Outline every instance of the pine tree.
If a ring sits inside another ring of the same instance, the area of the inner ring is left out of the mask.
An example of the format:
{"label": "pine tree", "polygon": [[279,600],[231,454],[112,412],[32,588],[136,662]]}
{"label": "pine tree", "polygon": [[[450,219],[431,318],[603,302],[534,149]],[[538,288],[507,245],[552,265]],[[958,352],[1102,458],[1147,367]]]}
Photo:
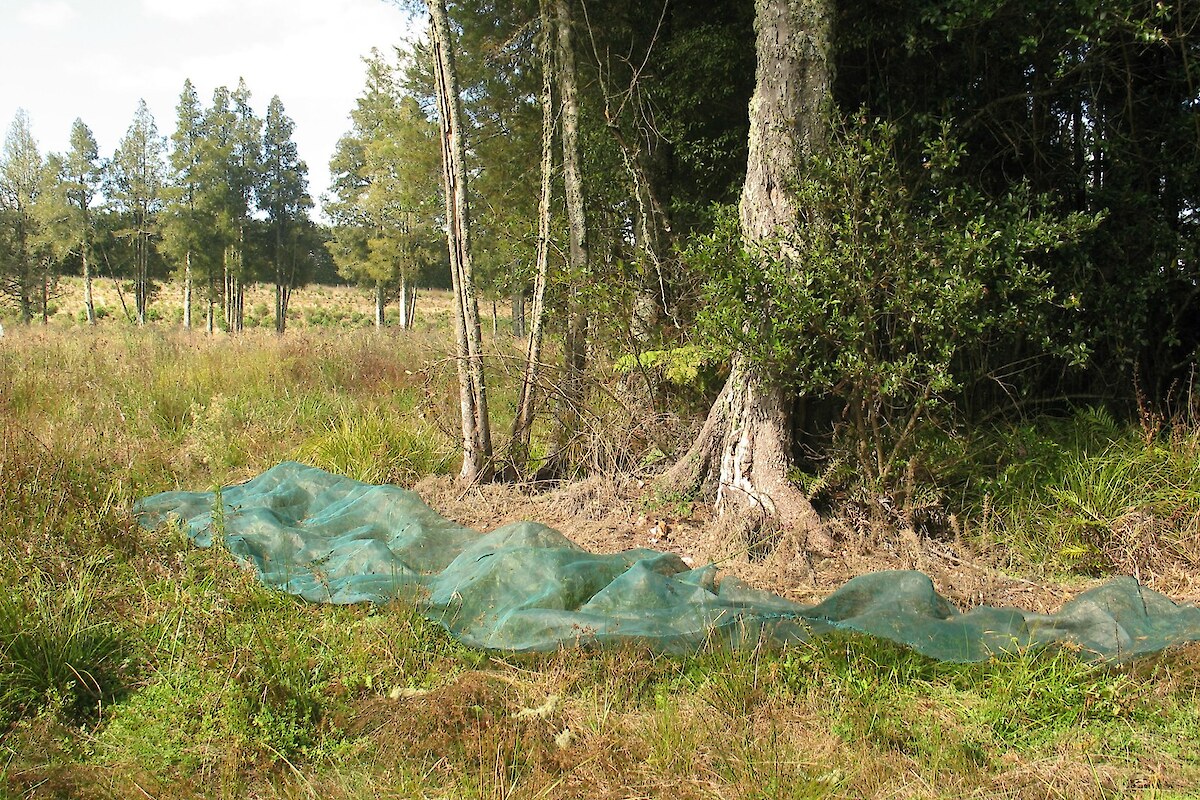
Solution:
{"label": "pine tree", "polygon": [[251,216],[262,175],[262,121],[256,117],[250,103],[251,94],[244,80],[239,78],[238,86],[231,94],[233,121],[229,167],[230,195],[235,201],[233,257],[227,262],[226,321],[229,331],[241,331],[244,326],[244,301],[245,283],[255,277],[246,262],[250,247]]}
{"label": "pine tree", "polygon": [[262,177],[259,193],[259,206],[266,215],[272,253],[275,288],[275,325],[278,335],[285,331],[288,305],[292,290],[303,282],[306,276],[299,270],[306,261],[300,257],[301,241],[308,221],[307,213],[313,204],[307,188],[307,166],[299,157],[297,147],[293,140],[294,122],[286,115],[281,99],[276,94],[270,102],[265,122],[262,151]]}
{"label": "pine tree", "polygon": [[95,325],[96,319],[92,288],[92,250],[95,233],[94,205],[99,194],[103,177],[103,166],[99,156],[98,146],[90,128],[80,119],[76,119],[72,127],[70,138],[70,149],[62,161],[63,195],[66,202],[67,232],[71,242],[70,250],[79,256],[84,287],[84,299],[86,318],[89,325]]}
{"label": "pine tree", "polygon": [[132,124],[118,146],[111,163],[109,178],[109,193],[116,209],[124,216],[124,227],[117,235],[131,242],[136,316],[138,325],[146,324],[149,302],[154,288],[151,277],[151,268],[158,256],[154,244],[158,231],[158,216],[163,207],[166,169],[164,158],[166,147],[147,104],[141,100]]}
{"label": "pine tree", "polygon": [[402,328],[411,328],[417,281],[424,270],[443,257],[444,249],[437,241],[440,188],[440,157],[437,130],[414,98],[400,94],[392,66],[376,51],[367,61],[367,86],[351,114],[354,129],[340,140],[329,166],[333,175],[332,200],[326,207],[336,226],[330,248],[341,275],[374,289],[376,301],[376,325],[383,326],[385,303],[398,294],[400,298],[400,320]]}
{"label": "pine tree", "polygon": [[42,299],[42,313],[45,320],[52,254],[41,229],[37,206],[41,200],[45,178],[45,165],[33,136],[28,114],[22,109],[15,116],[0,154],[0,292],[16,305],[22,322],[29,323],[38,307],[39,294]]}
{"label": "pine tree", "polygon": [[[261,121],[255,116],[249,103],[250,93],[244,81],[232,92],[226,87],[219,87],[214,91],[212,103],[203,118],[203,136],[199,146],[197,206],[208,219],[213,240],[213,249],[220,254],[208,278],[209,330],[215,327],[215,302],[222,300],[224,325],[228,331],[241,331],[243,322],[244,283],[254,278],[246,263],[251,242],[252,214],[261,176]],[[217,271],[221,277],[220,287],[216,280]]]}
{"label": "pine tree", "polygon": [[171,178],[162,222],[163,248],[181,270],[183,281],[183,324],[185,328],[192,328],[193,287],[197,271],[205,274],[212,269],[214,260],[208,251],[212,243],[212,220],[201,207],[200,202],[203,174],[204,113],[191,79],[185,81],[178,105],[176,129],[171,137],[171,151],[169,159]]}

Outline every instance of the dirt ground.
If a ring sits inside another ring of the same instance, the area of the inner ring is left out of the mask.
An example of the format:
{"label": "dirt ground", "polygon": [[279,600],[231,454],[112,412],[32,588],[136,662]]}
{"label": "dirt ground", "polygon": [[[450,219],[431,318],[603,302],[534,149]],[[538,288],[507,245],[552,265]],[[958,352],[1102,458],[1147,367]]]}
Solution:
{"label": "dirt ground", "polygon": [[[849,526],[830,520],[839,548],[830,558],[811,558],[785,536],[775,550],[759,560],[747,557],[745,541],[729,541],[727,530],[704,503],[696,503],[688,517],[663,517],[644,512],[649,487],[637,479],[625,477],[597,477],[549,488],[492,484],[464,489],[447,476],[425,478],[413,488],[440,514],[483,532],[520,520],[535,520],[552,526],[589,551],[607,553],[642,547],[675,553],[691,566],[717,563],[724,574],[733,575],[754,586],[805,604],[818,602],[852,577],[879,570],[916,569],[930,575],[938,591],[963,610],[980,605],[1006,606],[1051,613],[1078,593],[1098,584],[1101,580],[1082,578],[1064,583],[1061,578],[1032,574],[1004,562],[1004,554],[977,552],[964,541],[920,539],[912,533],[866,539],[849,534]],[[1188,570],[1167,568],[1160,573],[1139,576],[1143,583],[1179,601],[1200,602],[1200,577]]]}

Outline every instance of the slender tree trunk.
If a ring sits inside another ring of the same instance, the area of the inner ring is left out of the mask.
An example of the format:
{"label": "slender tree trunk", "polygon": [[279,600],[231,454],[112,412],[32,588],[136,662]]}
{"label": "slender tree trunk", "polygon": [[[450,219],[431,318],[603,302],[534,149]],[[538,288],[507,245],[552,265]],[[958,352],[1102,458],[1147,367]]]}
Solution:
{"label": "slender tree trunk", "polygon": [[382,281],[376,281],[375,288],[375,324],[376,330],[382,330],[385,324],[386,300],[384,285]]}
{"label": "slender tree trunk", "polygon": [[555,0],[557,32],[557,72],[561,97],[564,183],[569,232],[569,272],[567,324],[564,346],[564,392],[567,408],[563,417],[565,424],[563,434],[568,435],[577,427],[575,421],[582,399],[582,378],[587,358],[587,335],[588,321],[579,296],[579,288],[587,278],[589,264],[588,233],[584,210],[583,189],[579,140],[579,112],[577,80],[572,39],[572,20],[568,0]]}
{"label": "slender tree trunk", "polygon": [[232,247],[229,246],[224,249],[223,256],[223,295],[222,293],[223,317],[226,331],[232,332],[231,322],[232,320],[231,308],[232,296],[232,278],[231,269]]}
{"label": "slender tree trunk", "polygon": [[215,278],[211,267],[208,271],[207,313],[206,323],[207,332],[210,336],[214,334],[216,326],[215,323],[215,308],[216,304],[215,289]]}
{"label": "slender tree trunk", "polygon": [[244,313],[245,285],[239,276],[236,280],[236,294],[235,317],[236,329],[239,333],[244,331]]}
{"label": "slender tree trunk", "polygon": [[512,317],[512,332],[514,337],[519,338],[524,338],[526,334],[525,316],[526,312],[525,306],[526,302],[526,296],[524,288],[515,288],[511,293],[510,297]]}
{"label": "slender tree trunk", "polygon": [[285,331],[285,289],[281,275],[277,274],[275,288],[275,330],[278,335],[282,335]]}
{"label": "slender tree trunk", "polygon": [[135,309],[138,326],[144,326],[147,321],[148,291],[148,251],[146,236],[139,232],[136,247],[136,270],[137,276],[135,282]]}
{"label": "slender tree trunk", "polygon": [[285,278],[283,236],[280,227],[277,223],[275,227],[275,326],[276,334],[280,336],[284,334],[286,326],[286,309],[290,280]]}
{"label": "slender tree trunk", "polygon": [[407,298],[409,285],[407,277],[402,275],[401,280],[400,293],[398,307],[399,305],[399,325],[402,330],[408,330],[409,326],[407,318]]}
{"label": "slender tree trunk", "polygon": [[620,147],[624,165],[633,185],[633,196],[637,203],[637,213],[634,219],[634,237],[636,246],[643,254],[643,261],[638,271],[638,284],[630,321],[630,329],[634,340],[640,343],[647,341],[658,324],[660,312],[670,315],[662,252],[670,250],[674,243],[669,218],[654,189],[639,146],[630,145],[608,107],[607,90],[605,111],[609,129]]}
{"label": "slender tree trunk", "polygon": [[401,289],[399,305],[400,321],[401,329],[406,331],[412,328],[413,321],[411,315],[411,305],[410,296],[415,288],[407,276],[402,276],[401,281]]}
{"label": "slender tree trunk", "polygon": [[245,233],[245,224],[239,225],[238,240],[238,247],[236,255],[236,271],[234,277],[235,288],[234,313],[234,329],[239,333],[244,332],[244,294],[245,290],[244,279],[246,274],[245,259],[246,244]]}
{"label": "slender tree trunk", "polygon": [[434,76],[441,126],[447,229],[447,240],[456,305],[455,312],[464,456],[460,477],[465,481],[474,482],[491,479],[492,449],[481,344],[481,336],[470,243],[470,220],[467,185],[466,153],[462,127],[462,114],[450,28],[444,0],[430,0],[431,40],[434,52]]}
{"label": "slender tree trunk", "polygon": [[[797,225],[796,199],[790,189],[809,155],[824,147],[827,124],[823,110],[831,82],[829,52],[832,0],[756,0],[757,57],[756,88],[751,102],[748,168],[739,208],[744,245],[753,253],[780,247],[776,238]],[[771,520],[792,531],[811,550],[829,546],[812,505],[787,478],[793,464],[789,400],[784,391],[739,354],[734,357],[731,373],[698,438],[684,457],[663,478],[664,484],[680,488],[715,484],[718,514],[764,521]]]}
{"label": "slender tree trunk", "polygon": [[[654,236],[650,228],[651,222],[644,212],[639,214],[634,223],[634,234],[635,244],[644,252],[644,259],[638,270],[638,279],[631,311],[630,332],[632,340],[639,345],[647,343],[651,338],[659,323],[659,286],[654,285],[656,275],[661,286],[663,272],[656,245],[652,243]],[[665,284],[661,293],[665,300]]]}
{"label": "slender tree trunk", "polygon": [[[540,173],[541,179],[538,214],[535,272],[529,338],[527,344],[524,376],[519,392],[510,445],[510,458],[519,470],[527,460],[535,407],[535,390],[540,376],[545,319],[545,298],[548,273],[548,261],[551,219],[554,129],[553,86],[554,73],[553,54],[553,22],[549,9],[549,0],[541,0],[540,7],[541,30],[540,45],[540,56],[543,78],[541,101],[542,111],[542,132]],[[514,318],[517,312],[514,302]]]}
{"label": "slender tree trunk", "polygon": [[96,317],[93,293],[92,279],[88,254],[88,243],[85,237],[81,247],[81,253],[84,288],[84,299],[86,312],[87,324],[93,327],[96,323]]}
{"label": "slender tree trunk", "polygon": [[183,295],[183,327],[189,331],[192,327],[192,298],[193,292],[192,269],[192,252],[189,248],[185,255],[185,265]]}
{"label": "slender tree trunk", "polygon": [[290,300],[293,290],[292,286],[285,283],[281,288],[281,299],[278,332],[279,335],[283,335],[286,330]]}
{"label": "slender tree trunk", "polygon": [[417,297],[417,288],[415,283],[411,283],[409,286],[406,305],[407,309],[405,317],[408,325],[408,329],[412,329],[415,323],[415,313]]}

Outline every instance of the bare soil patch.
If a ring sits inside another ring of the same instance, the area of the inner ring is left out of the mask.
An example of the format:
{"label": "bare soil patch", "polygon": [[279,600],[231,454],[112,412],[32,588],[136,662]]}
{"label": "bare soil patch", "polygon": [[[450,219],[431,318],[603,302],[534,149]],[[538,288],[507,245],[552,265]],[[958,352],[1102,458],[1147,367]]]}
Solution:
{"label": "bare soil patch", "polygon": [[[591,551],[605,554],[641,547],[677,554],[693,567],[715,562],[725,574],[735,576],[753,586],[805,604],[818,602],[854,576],[881,570],[913,569],[928,573],[938,591],[963,609],[980,605],[1011,606],[1041,612],[1053,611],[1080,592],[1100,583],[1099,579],[1083,578],[1066,583],[1056,577],[1021,573],[1004,562],[1002,553],[978,552],[963,540],[933,540],[902,532],[865,539],[849,535],[839,536],[838,549],[830,558],[810,558],[785,534],[773,551],[762,558],[751,558],[744,543],[731,542],[727,528],[713,517],[710,505],[697,501],[687,516],[670,516],[652,512],[651,487],[634,477],[600,476],[553,486],[491,484],[464,488],[447,476],[429,476],[412,487],[443,516],[483,532],[521,520],[535,520],[560,530],[574,542]],[[1200,599],[1200,579],[1182,570],[1167,570],[1143,582],[1178,599]]]}

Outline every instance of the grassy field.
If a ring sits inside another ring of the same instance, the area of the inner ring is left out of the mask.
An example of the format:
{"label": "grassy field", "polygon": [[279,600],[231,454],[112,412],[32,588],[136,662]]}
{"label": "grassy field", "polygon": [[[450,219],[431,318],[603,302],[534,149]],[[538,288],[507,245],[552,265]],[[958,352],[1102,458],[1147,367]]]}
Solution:
{"label": "grassy field", "polygon": [[[133,500],[168,488],[204,489],[246,478],[288,457],[368,480],[406,484],[455,469],[453,375],[440,350],[444,334],[435,321],[409,334],[324,322],[279,337],[254,329],[239,337],[187,334],[164,324],[139,331],[109,318],[96,332],[68,321],[63,310],[49,328],[7,329],[0,351],[0,797],[161,798],[617,798],[1200,797],[1200,646],[1191,646],[1124,666],[1093,666],[1069,652],[1028,653],[978,665],[940,665],[894,646],[858,637],[836,637],[789,649],[670,658],[636,650],[515,657],[464,649],[402,604],[340,608],[310,605],[263,589],[220,548],[197,550],[180,535],[140,530],[128,515]],[[1129,527],[1129,499],[1102,506],[1103,497],[1184,480],[1195,437],[1168,441],[1159,460],[1129,432],[1093,425],[1104,449],[1042,429],[1023,431],[1022,456],[989,478],[989,505],[963,521],[978,545],[1032,571],[1117,567],[1122,554],[1150,546],[1116,534]],[[1195,533],[1190,484],[1138,511],[1165,522],[1139,531],[1177,564],[1188,564]],[[1090,470],[1051,496],[1030,488],[1053,466],[1059,474]],[[494,396],[501,416],[511,393],[500,370]],[[1103,488],[1095,476],[1117,472]]]}
{"label": "grassy field", "polygon": [[[316,284],[295,290],[289,309],[288,326],[292,329],[354,329],[374,326],[374,298],[369,292],[352,286],[332,286]],[[93,282],[93,301],[100,327],[127,325],[133,321],[134,307],[133,285],[99,278]],[[86,322],[82,280],[73,276],[60,279],[48,309],[50,325],[59,328],[84,326]],[[274,324],[274,288],[268,284],[254,284],[246,287],[245,308],[245,324],[247,329],[262,328],[272,329]],[[183,293],[180,285],[170,283],[157,286],[148,310],[148,319],[153,322],[179,325],[183,318]],[[421,290],[417,307],[417,327],[429,329],[443,325],[450,308],[450,295],[447,290]],[[192,299],[193,325],[198,329],[203,328],[207,307],[200,288],[196,288]],[[12,311],[0,309],[0,321],[12,326],[18,319]],[[388,322],[395,324],[399,316],[394,303],[387,311]]]}

